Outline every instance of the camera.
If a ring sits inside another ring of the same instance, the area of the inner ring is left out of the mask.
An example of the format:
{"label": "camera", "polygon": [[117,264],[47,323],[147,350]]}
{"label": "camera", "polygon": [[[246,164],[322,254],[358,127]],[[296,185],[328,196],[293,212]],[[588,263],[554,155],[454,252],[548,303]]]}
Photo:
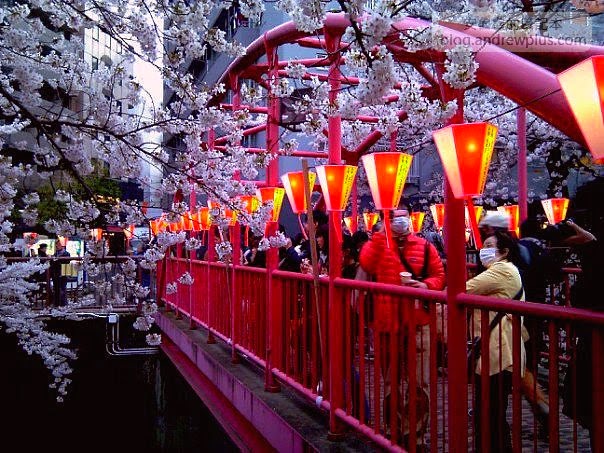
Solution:
{"label": "camera", "polygon": [[573,223],[573,219],[569,218],[554,225],[544,225],[542,234],[542,238],[554,244],[559,243],[563,241],[569,237],[574,235],[575,231],[571,224]]}

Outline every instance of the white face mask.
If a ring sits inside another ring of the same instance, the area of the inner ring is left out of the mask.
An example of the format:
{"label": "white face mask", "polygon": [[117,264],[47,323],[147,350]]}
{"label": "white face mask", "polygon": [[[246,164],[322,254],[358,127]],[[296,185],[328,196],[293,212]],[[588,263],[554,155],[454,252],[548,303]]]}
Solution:
{"label": "white face mask", "polygon": [[404,235],[409,233],[409,223],[410,219],[404,216],[394,217],[391,224],[393,234],[398,235]]}
{"label": "white face mask", "polygon": [[483,266],[488,267],[496,260],[496,257],[497,249],[493,247],[491,248],[484,248],[480,249],[479,253],[479,257]]}

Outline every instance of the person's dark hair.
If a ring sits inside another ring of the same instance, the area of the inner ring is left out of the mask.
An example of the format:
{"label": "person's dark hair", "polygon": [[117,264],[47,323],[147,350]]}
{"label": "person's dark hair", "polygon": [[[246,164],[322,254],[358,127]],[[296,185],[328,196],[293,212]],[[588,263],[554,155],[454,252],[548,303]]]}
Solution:
{"label": "person's dark hair", "polygon": [[366,231],[356,231],[352,236],[352,240],[354,243],[356,248],[359,249],[362,245],[363,244],[369,240],[369,237]]}
{"label": "person's dark hair", "polygon": [[39,248],[47,248],[47,244],[45,243],[41,243],[39,246]]}
{"label": "person's dark hair", "polygon": [[542,238],[543,231],[542,224],[536,217],[529,217],[524,221],[520,224],[519,229],[521,239],[522,238],[530,237],[540,239]]}
{"label": "person's dark hair", "polygon": [[318,210],[313,210],[313,219],[315,223],[319,226],[320,226],[324,225],[328,223],[328,219],[327,215],[324,211]]}
{"label": "person's dark hair", "polygon": [[496,230],[493,235],[497,240],[497,248],[500,253],[504,252],[507,248],[508,251],[507,260],[513,263],[517,267],[522,267],[524,263],[520,255],[520,251],[519,249],[517,240],[507,231]]}

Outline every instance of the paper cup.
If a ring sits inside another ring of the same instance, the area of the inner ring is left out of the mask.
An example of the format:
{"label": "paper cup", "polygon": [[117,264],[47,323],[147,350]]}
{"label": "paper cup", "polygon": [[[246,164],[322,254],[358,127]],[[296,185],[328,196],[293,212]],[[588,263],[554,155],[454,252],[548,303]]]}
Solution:
{"label": "paper cup", "polygon": [[412,274],[408,272],[400,272],[401,283],[404,284],[405,284],[412,280]]}

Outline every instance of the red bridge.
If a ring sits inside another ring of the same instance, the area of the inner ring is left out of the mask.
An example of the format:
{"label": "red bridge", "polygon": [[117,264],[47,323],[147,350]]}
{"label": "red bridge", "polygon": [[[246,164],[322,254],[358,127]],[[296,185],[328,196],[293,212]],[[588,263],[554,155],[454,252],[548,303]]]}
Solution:
{"label": "red bridge", "polygon": [[[312,276],[278,270],[277,250],[267,250],[266,269],[217,263],[210,233],[207,262],[188,258],[179,247],[171,252],[158,271],[158,299],[166,304],[157,321],[169,340],[164,348],[196,388],[206,396],[242,449],[274,448],[283,451],[302,451],[309,448],[328,449],[331,441],[344,439],[348,447],[361,449],[380,448],[394,451],[424,449],[431,451],[488,451],[492,423],[489,398],[482,398],[479,409],[471,406],[478,379],[484,390],[489,384],[488,365],[484,361],[482,376],[468,380],[466,367],[467,321],[474,309],[483,313],[482,331],[489,329],[487,311],[510,313],[513,326],[513,356],[520,364],[522,316],[531,316],[546,325],[546,349],[532,356],[546,373],[540,378],[548,390],[549,420],[544,436],[539,437],[537,420],[520,393],[521,369],[514,366],[511,404],[508,411],[514,451],[588,451],[590,438],[572,413],[563,415],[560,389],[567,374],[576,390],[587,376],[578,376],[572,359],[576,351],[576,332],[579,327],[592,338],[593,451],[604,452],[604,314],[568,307],[570,286],[578,270],[568,269],[564,284],[550,288],[551,305],[464,294],[468,269],[465,251],[464,203],[453,198],[447,187],[445,229],[447,256],[447,286],[444,292],[341,279],[341,245],[334,239],[329,244],[329,276],[319,278],[317,289]],[[477,82],[494,89],[581,143],[582,139],[554,74],[590,56],[604,54],[604,47],[567,46],[553,54],[547,45],[525,52],[469,39],[486,36],[492,32],[446,25],[444,35],[473,43],[479,68]],[[329,74],[316,74],[330,84],[331,101],[343,84],[359,83],[353,78],[342,76],[341,37],[349,22],[342,15],[329,15],[322,36],[301,34],[290,22],[274,29],[249,47],[247,55],[233,62],[222,79],[234,93],[233,103],[224,107],[243,109],[239,96],[240,81],[248,78],[269,87],[262,75],[273,77],[282,73],[288,61],[278,61],[278,46],[301,46],[327,50],[327,57],[300,61],[311,72],[315,67],[328,66]],[[372,299],[383,293],[398,299],[400,326],[414,325],[414,304],[426,304],[429,312],[429,345],[419,345],[403,326],[400,334],[383,341],[372,333]],[[397,41],[398,31],[384,41],[399,61],[415,68],[428,82],[423,92],[435,99],[463,101],[463,91],[452,90],[426,68],[427,62],[442,70],[444,53],[432,50],[409,53]],[[382,137],[378,131],[371,134],[354,150],[341,149],[341,117],[331,116],[327,133],[329,152],[296,151],[294,157],[327,157],[330,163],[340,164],[343,160],[352,165]],[[266,130],[266,149],[248,149],[252,152],[286,153],[279,149],[279,99],[270,95],[266,107],[252,108],[268,114],[267,124],[248,130],[244,135]],[[429,389],[428,427],[420,434],[407,427],[420,425],[421,402],[415,393],[404,391],[422,384]],[[166,285],[187,271],[195,278],[191,286],[179,285],[175,294],[166,294]],[[392,380],[407,382],[404,388],[384,399],[384,373],[389,373]],[[265,185],[278,186],[278,159],[273,160],[267,172]],[[240,226],[231,227],[235,263],[240,263]],[[428,381],[420,383],[413,369],[424,359],[429,365]],[[401,357],[402,369],[381,370],[385,356]],[[331,212],[330,238],[339,237],[340,214]],[[396,24],[399,30],[430,25],[414,18]],[[477,441],[471,418],[478,410],[484,415],[479,422],[483,435]],[[287,406],[298,397],[317,406],[314,411]],[[526,215],[526,176],[518,175],[525,185],[520,197],[521,215]],[[385,405],[390,405],[390,413],[404,405],[402,416],[384,420]],[[262,390],[258,378],[241,361],[262,367]],[[464,121],[461,107],[452,122]],[[209,145],[220,147],[224,141],[219,136]],[[482,357],[488,356],[488,342],[483,343]],[[269,223],[268,233],[276,231],[276,222]]]}

